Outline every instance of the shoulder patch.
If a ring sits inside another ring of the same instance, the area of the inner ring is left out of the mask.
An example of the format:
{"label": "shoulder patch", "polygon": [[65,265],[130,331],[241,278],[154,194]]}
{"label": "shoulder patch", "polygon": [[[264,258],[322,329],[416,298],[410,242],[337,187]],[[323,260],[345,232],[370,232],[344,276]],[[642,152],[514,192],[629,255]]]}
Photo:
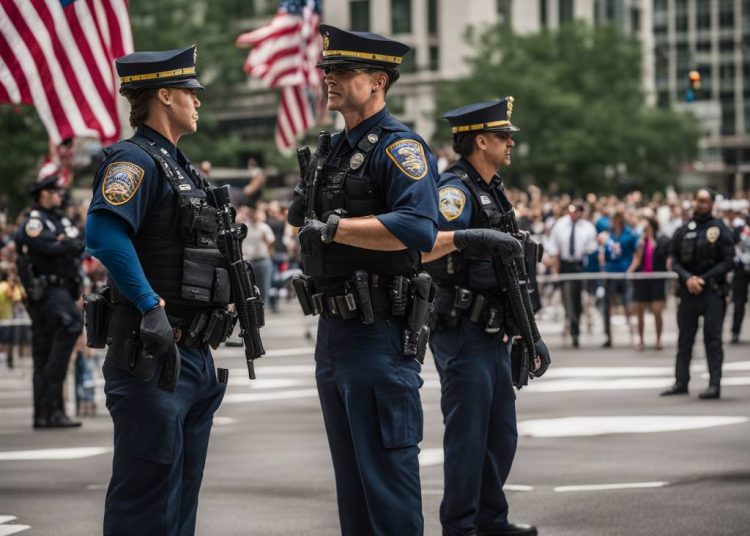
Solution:
{"label": "shoulder patch", "polygon": [[121,161],[110,164],[105,171],[104,178],[102,182],[102,193],[107,202],[116,206],[124,204],[131,200],[137,191],[145,174],[143,168],[131,162],[125,162]]}
{"label": "shoulder patch", "polygon": [[28,237],[35,238],[39,236],[43,230],[44,226],[41,220],[36,218],[29,219],[24,228],[25,231]]}
{"label": "shoulder patch", "polygon": [[412,139],[400,139],[389,145],[386,149],[386,153],[399,169],[411,179],[416,180],[420,180],[427,174],[428,166],[423,147],[421,143]]}
{"label": "shoulder patch", "polygon": [[447,186],[439,189],[439,209],[446,221],[452,221],[458,218],[462,213],[466,203],[466,198],[465,193],[460,189],[455,187]]}

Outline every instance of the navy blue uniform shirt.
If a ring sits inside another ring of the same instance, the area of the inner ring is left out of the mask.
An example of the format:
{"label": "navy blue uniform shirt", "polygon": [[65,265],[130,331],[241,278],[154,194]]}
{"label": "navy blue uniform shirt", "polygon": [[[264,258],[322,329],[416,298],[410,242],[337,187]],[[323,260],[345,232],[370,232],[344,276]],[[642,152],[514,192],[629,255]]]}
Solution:
{"label": "navy blue uniform shirt", "polygon": [[332,140],[333,148],[332,154],[349,152],[343,144],[354,147],[361,137],[376,125],[380,125],[384,130],[369,160],[368,174],[372,179],[376,190],[382,194],[384,203],[389,212],[375,216],[385,227],[408,247],[422,251],[431,251],[437,234],[438,204],[436,185],[438,177],[436,161],[424,140],[402,123],[389,115],[386,106],[383,109],[348,131],[335,134]]}

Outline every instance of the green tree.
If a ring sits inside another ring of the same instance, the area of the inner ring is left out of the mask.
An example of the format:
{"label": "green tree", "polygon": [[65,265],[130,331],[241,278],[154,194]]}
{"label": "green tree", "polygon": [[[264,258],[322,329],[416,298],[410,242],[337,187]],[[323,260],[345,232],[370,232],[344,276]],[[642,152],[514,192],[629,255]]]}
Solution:
{"label": "green tree", "polygon": [[[605,191],[620,193],[636,188],[651,191],[673,182],[680,165],[696,155],[699,133],[694,116],[647,106],[641,82],[641,54],[639,41],[623,35],[613,27],[592,27],[583,23],[563,25],[559,30],[526,35],[514,35],[507,26],[500,25],[479,33],[468,31],[467,38],[474,48],[474,55],[469,59],[470,75],[439,87],[437,107],[442,111],[473,102],[513,95],[515,99],[512,121],[522,129],[516,136],[518,156],[506,174],[510,179],[545,186],[556,185],[568,192]],[[444,120],[439,120],[438,138],[448,139],[449,133]]]}
{"label": "green tree", "polygon": [[35,171],[48,151],[48,145],[46,132],[34,109],[28,106],[0,105],[0,145],[3,149],[3,156],[0,160],[0,192],[8,209],[9,217],[14,218],[24,206],[28,204],[27,190],[29,185],[35,178]]}

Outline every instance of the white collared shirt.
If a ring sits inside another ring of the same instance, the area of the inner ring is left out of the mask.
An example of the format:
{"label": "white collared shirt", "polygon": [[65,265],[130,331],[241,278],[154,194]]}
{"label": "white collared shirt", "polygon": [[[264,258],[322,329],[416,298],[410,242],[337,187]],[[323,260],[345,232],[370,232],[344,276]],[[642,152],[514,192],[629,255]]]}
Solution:
{"label": "white collared shirt", "polygon": [[572,220],[568,214],[558,220],[551,229],[550,234],[545,244],[545,251],[551,256],[559,255],[561,260],[569,262],[583,262],[584,256],[589,255],[597,251],[598,247],[597,234],[595,226],[588,220],[581,218],[575,223],[575,230],[574,251],[572,256],[570,253],[570,243]]}

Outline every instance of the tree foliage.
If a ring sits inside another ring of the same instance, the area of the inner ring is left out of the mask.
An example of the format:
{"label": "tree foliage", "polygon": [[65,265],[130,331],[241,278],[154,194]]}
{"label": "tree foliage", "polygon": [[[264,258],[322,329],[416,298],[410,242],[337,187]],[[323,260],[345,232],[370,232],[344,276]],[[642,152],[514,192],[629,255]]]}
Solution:
{"label": "tree foliage", "polygon": [[[621,192],[636,188],[652,191],[672,182],[680,165],[696,155],[699,133],[694,116],[647,106],[642,86],[640,45],[637,40],[624,36],[614,27],[591,27],[583,23],[563,25],[559,30],[526,35],[516,35],[506,26],[495,26],[481,33],[469,32],[467,38],[474,48],[474,55],[469,59],[470,73],[466,78],[442,85],[438,89],[438,110],[448,110],[468,103],[513,95],[515,99],[512,121],[522,130],[516,136],[516,158],[506,173],[511,179],[534,183],[540,186],[556,186],[568,192],[600,191]],[[446,140],[450,134],[444,120],[440,122],[438,136]]]}

